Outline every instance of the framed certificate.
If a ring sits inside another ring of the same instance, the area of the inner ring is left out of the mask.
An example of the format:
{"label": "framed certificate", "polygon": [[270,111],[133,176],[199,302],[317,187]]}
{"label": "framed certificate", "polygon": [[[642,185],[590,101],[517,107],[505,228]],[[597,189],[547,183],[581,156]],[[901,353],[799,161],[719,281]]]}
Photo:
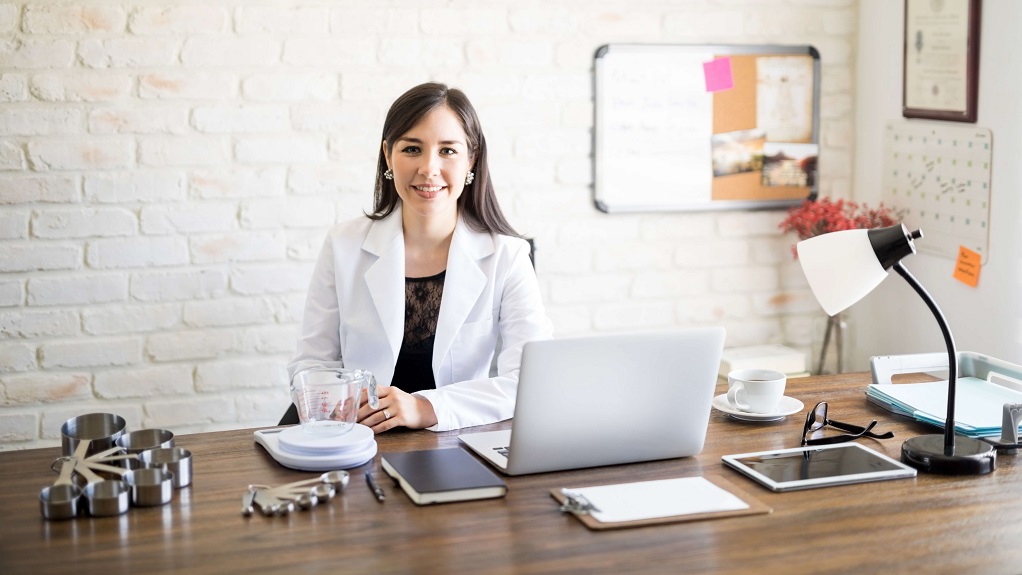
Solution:
{"label": "framed certificate", "polygon": [[922,118],[966,122],[976,122],[977,115],[980,15],[981,0],[905,0],[903,116],[909,118]]}

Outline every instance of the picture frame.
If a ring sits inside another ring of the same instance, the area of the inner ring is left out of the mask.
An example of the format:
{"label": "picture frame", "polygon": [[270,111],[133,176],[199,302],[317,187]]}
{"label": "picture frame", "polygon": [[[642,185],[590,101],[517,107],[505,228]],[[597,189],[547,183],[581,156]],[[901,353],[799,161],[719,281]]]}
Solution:
{"label": "picture frame", "polygon": [[904,9],[905,14],[903,56],[903,100],[902,113],[904,117],[976,123],[977,117],[981,0],[905,0]]}

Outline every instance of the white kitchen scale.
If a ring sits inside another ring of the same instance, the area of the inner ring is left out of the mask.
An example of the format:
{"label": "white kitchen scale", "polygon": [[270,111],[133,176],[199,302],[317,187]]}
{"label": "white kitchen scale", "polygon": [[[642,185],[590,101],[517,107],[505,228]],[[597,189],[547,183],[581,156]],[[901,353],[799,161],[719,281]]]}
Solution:
{"label": "white kitchen scale", "polygon": [[377,452],[377,445],[374,434],[371,429],[361,424],[353,424],[353,429],[341,435],[323,436],[308,433],[299,425],[254,431],[255,442],[263,446],[272,457],[283,466],[303,471],[326,471],[358,467],[372,460]]}

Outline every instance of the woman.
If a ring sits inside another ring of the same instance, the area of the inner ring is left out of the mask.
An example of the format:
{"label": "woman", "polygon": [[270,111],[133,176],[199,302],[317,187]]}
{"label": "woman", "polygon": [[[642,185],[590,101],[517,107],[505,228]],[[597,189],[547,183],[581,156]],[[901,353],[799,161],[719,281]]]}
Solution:
{"label": "woman", "polygon": [[[475,110],[462,92],[434,82],[411,88],[392,104],[385,121],[377,172],[373,214],[334,226],[326,239],[310,284],[296,358],[288,367],[292,377],[304,362],[342,360],[346,368],[371,370],[380,386],[378,409],[362,404],[357,419],[378,434],[398,426],[441,431],[496,422],[513,416],[522,347],[526,341],[550,337],[551,327],[543,308],[527,242],[518,237],[501,212],[489,176],[485,142]],[[494,377],[490,372],[499,341],[501,345]]]}

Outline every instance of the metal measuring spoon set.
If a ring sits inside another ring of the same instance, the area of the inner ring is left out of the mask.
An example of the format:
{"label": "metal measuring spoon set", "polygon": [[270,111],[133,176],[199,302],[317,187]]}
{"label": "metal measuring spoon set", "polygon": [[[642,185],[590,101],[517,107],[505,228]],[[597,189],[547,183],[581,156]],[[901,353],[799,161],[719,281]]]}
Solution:
{"label": "metal measuring spoon set", "polygon": [[69,419],[61,428],[64,455],[53,462],[51,468],[59,474],[54,486],[43,488],[39,494],[41,514],[48,520],[73,518],[83,512],[95,517],[119,515],[125,513],[131,505],[140,506],[164,505],[172,499],[173,489],[189,485],[191,481],[191,454],[188,450],[173,447],[173,434],[165,430],[151,429],[125,433],[125,419],[112,414],[94,413]]}
{"label": "metal measuring spoon set", "polygon": [[249,485],[248,490],[242,498],[242,515],[247,516],[253,515],[257,509],[265,516],[279,516],[286,515],[296,509],[307,510],[320,503],[328,502],[337,494],[344,490],[349,481],[349,473],[343,469],[324,473],[316,478],[289,483],[275,488],[264,485]]}

